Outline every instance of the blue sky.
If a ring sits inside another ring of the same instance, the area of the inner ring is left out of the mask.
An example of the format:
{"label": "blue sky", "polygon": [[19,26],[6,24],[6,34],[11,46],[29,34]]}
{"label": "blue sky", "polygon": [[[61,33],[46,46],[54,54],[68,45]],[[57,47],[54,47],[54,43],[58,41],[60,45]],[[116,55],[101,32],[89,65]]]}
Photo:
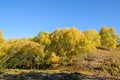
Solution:
{"label": "blue sky", "polygon": [[120,0],[0,0],[0,30],[1,28],[3,30],[3,34],[6,39],[14,38],[31,37],[37,35],[38,32],[40,31],[44,31],[51,32],[58,28],[70,27],[74,26],[82,31],[86,30],[87,29],[93,29],[93,28],[99,31],[101,27],[105,25],[109,27],[113,26],[116,30],[117,33],[120,34]]}

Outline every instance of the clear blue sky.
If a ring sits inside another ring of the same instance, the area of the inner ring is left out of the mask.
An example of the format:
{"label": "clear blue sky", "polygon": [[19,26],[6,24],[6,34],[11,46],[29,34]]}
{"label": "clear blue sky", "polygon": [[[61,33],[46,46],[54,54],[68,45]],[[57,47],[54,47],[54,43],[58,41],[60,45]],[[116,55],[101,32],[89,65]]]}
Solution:
{"label": "clear blue sky", "polygon": [[44,31],[51,32],[55,30],[57,28],[70,27],[75,26],[82,31],[86,30],[87,29],[93,29],[93,28],[99,31],[101,27],[105,25],[109,27],[114,26],[116,30],[117,33],[120,34],[120,0],[0,0],[0,30],[1,28],[3,30],[3,34],[6,39],[14,38],[31,37],[37,35],[38,32],[40,31]]}

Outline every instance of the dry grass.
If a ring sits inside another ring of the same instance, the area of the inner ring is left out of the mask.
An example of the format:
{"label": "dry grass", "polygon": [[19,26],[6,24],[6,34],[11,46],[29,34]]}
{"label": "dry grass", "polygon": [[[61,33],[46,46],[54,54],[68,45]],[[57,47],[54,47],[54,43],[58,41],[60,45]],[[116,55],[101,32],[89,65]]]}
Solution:
{"label": "dry grass", "polygon": [[[78,73],[86,75],[97,76],[101,77],[118,78],[120,79],[119,77],[120,75],[120,64],[117,63],[120,63],[120,50],[99,50],[101,49],[97,50],[91,53],[86,54],[82,54],[79,56],[74,56],[73,58],[73,62],[71,66],[65,66],[67,67],[61,66],[60,66],[57,68],[49,70],[26,70],[14,69],[9,72],[8,73],[8,74],[13,75],[21,75],[23,73],[28,74],[32,72],[35,73],[46,73],[50,75],[55,74],[59,74],[64,73],[69,74],[77,72]],[[117,69],[116,70],[116,66],[113,66],[112,68],[111,64],[113,64],[117,65]],[[114,71],[117,70],[119,71]],[[101,66],[102,64],[102,68]],[[100,69],[97,69],[98,68]]]}

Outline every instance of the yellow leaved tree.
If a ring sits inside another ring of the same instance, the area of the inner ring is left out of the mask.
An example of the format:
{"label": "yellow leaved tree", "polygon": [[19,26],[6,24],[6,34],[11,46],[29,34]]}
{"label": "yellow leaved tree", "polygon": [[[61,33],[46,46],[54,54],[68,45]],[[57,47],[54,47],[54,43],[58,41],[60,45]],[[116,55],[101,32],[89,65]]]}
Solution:
{"label": "yellow leaved tree", "polygon": [[103,26],[105,27],[101,27],[103,28],[101,29],[99,35],[100,33],[101,39],[101,46],[105,48],[111,48],[115,49],[116,48],[118,44],[117,39],[118,41],[118,36],[115,32],[115,29],[113,27],[109,28],[107,26]]}

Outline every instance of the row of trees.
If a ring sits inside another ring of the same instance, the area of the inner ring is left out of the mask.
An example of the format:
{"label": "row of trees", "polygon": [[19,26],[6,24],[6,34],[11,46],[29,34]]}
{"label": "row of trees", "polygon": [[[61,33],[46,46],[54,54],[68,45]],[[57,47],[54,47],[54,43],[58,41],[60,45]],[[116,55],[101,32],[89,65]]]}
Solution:
{"label": "row of trees", "polygon": [[72,28],[68,28],[58,29],[51,33],[45,32],[38,32],[40,33],[36,36],[32,38],[13,39],[6,41],[5,40],[2,35],[2,31],[0,31],[0,67],[13,68],[25,68],[29,69],[38,68],[36,69],[44,68],[52,66],[64,65],[64,66],[72,63],[72,60],[73,56],[79,55],[83,53],[85,54],[89,52],[91,52],[99,48],[104,49],[116,49],[118,44],[118,36],[115,32],[115,29],[113,28],[109,28],[105,26],[103,26],[99,33],[93,29],[91,30],[87,30],[83,32],[74,27]]}

